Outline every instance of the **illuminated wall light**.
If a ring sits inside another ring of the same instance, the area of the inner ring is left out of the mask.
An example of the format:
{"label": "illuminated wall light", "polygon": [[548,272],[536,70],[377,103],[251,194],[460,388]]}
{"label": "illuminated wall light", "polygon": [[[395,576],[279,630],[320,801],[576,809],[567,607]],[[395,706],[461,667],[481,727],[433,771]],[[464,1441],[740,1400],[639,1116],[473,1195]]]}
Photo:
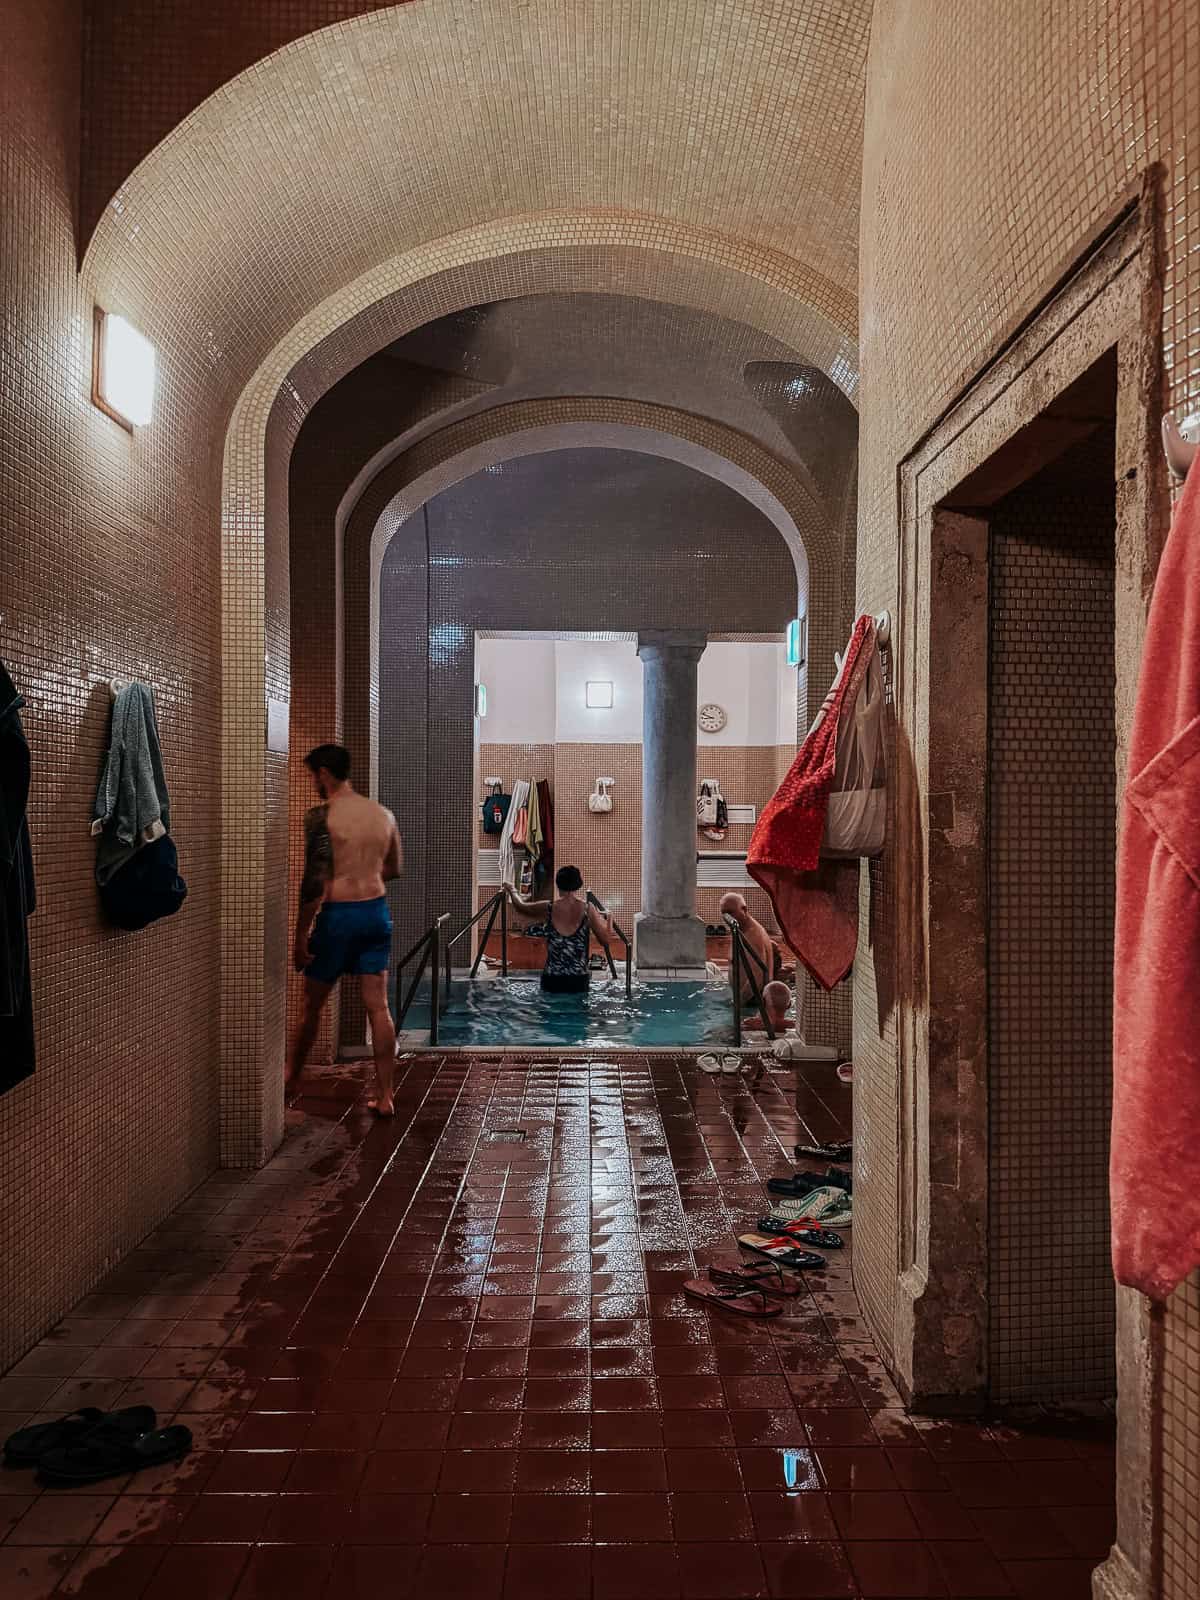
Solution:
{"label": "illuminated wall light", "polygon": [[590,709],[611,709],[613,705],[613,683],[609,681],[590,681],[586,683],[585,698],[586,707]]}
{"label": "illuminated wall light", "polygon": [[108,415],[129,429],[147,425],[152,421],[156,379],[156,353],[153,345],[121,316],[105,312],[96,307],[94,323],[93,402]]}
{"label": "illuminated wall light", "polygon": [[807,640],[807,617],[793,619],[788,625],[786,633],[786,661],[788,666],[798,668],[805,665]]}
{"label": "illuminated wall light", "polygon": [[487,714],[487,695],[486,684],[478,683],[475,687],[475,714],[477,718],[485,718]]}

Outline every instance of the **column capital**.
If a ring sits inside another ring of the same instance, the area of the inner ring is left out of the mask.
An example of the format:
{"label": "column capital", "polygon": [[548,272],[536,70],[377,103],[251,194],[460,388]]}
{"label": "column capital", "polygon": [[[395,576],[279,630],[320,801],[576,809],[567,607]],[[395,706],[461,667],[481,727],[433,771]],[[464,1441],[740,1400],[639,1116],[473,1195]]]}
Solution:
{"label": "column capital", "polygon": [[638,656],[657,655],[675,655],[685,659],[698,660],[707,646],[707,634],[700,630],[644,630],[637,634],[637,652]]}

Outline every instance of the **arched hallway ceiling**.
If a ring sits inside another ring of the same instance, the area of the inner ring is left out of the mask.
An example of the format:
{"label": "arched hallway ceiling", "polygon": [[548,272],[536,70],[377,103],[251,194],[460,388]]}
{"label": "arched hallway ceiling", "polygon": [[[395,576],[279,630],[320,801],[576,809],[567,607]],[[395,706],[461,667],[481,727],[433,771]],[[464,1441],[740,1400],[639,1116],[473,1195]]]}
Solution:
{"label": "arched hallway ceiling", "polygon": [[[274,346],[283,374],[319,339],[387,293],[459,262],[499,259],[528,248],[608,247],[686,260],[760,281],[806,309],[801,319],[854,340],[857,221],[868,0],[847,0],[834,17],[818,0],[706,0],[665,8],[653,0],[599,0],[558,8],[519,0],[484,0],[464,10],[448,0],[415,0],[303,36],[218,89],[158,145],[114,195],[88,248],[86,266],[105,302],[130,313],[153,338],[168,293],[196,326],[198,364],[233,397]],[[578,287],[609,287],[584,275]],[[834,351],[810,354],[826,366]]]}
{"label": "arched hallway ceiling", "polygon": [[[367,483],[395,457],[438,429],[513,403],[578,397],[633,401],[705,418],[747,437],[795,470],[836,529],[842,523],[844,475],[854,459],[857,414],[833,380],[798,361],[788,347],[741,323],[687,308],[613,295],[538,294],[475,307],[439,318],[403,337],[335,385],[308,416],[297,442],[293,480],[308,507],[294,506],[293,515],[329,515],[312,504],[304,462],[311,451],[325,486],[331,456],[346,465],[345,482],[337,520],[339,529]],[[823,425],[805,414],[806,427],[794,429],[759,397],[746,375],[759,370],[781,375],[835,415]]]}

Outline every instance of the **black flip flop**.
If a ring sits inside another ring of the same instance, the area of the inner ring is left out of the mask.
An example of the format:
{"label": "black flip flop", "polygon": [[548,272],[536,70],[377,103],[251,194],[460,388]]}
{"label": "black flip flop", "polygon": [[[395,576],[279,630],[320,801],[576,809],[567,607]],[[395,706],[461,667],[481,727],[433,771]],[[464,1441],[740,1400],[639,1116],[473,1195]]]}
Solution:
{"label": "black flip flop", "polygon": [[800,1198],[824,1186],[824,1180],[814,1173],[800,1172],[789,1178],[773,1178],[768,1180],[767,1188],[770,1193],[796,1198]]}
{"label": "black flip flop", "polygon": [[25,1468],[37,1466],[48,1452],[76,1446],[103,1424],[110,1423],[135,1436],[155,1426],[157,1418],[153,1408],[142,1406],[107,1414],[96,1408],[89,1407],[81,1408],[54,1421],[27,1426],[13,1433],[4,1443],[4,1463],[6,1467]]}
{"label": "black flip flop", "polygon": [[796,1159],[815,1158],[837,1163],[850,1162],[852,1154],[852,1143],[848,1142],[832,1142],[824,1144],[796,1145],[794,1151]]}
{"label": "black flip flop", "polygon": [[180,1460],[191,1450],[192,1432],[181,1424],[148,1430],[134,1437],[117,1429],[108,1431],[102,1425],[78,1445],[48,1453],[39,1463],[38,1476],[48,1486],[68,1487],[87,1484]]}
{"label": "black flip flop", "polygon": [[826,1258],[814,1252],[798,1249],[780,1237],[761,1234],[750,1234],[739,1237],[738,1243],[741,1248],[751,1254],[790,1271],[799,1272],[826,1267]]}
{"label": "black flip flop", "polygon": [[844,1240],[840,1234],[823,1228],[814,1223],[767,1216],[759,1219],[757,1226],[760,1232],[774,1238],[779,1238],[821,1249],[835,1249],[844,1247]]}
{"label": "black flip flop", "polygon": [[767,1188],[770,1193],[799,1198],[821,1187],[836,1187],[847,1193],[852,1193],[852,1178],[850,1174],[831,1167],[825,1174],[818,1174],[808,1171],[800,1171],[790,1178],[777,1178],[768,1180]]}

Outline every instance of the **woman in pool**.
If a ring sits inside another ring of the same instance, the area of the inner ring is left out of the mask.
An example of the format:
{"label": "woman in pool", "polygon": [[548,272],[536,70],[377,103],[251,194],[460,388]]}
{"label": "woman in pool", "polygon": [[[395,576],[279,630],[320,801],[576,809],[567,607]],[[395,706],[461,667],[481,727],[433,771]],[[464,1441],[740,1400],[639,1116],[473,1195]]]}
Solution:
{"label": "woman in pool", "polygon": [[547,958],[541,978],[542,989],[549,993],[584,993],[589,987],[589,945],[592,932],[607,950],[613,929],[611,916],[602,917],[585,900],[582,876],[576,866],[562,866],[554,877],[559,896],[553,901],[526,901],[517,895],[512,885],[506,884],[505,891],[515,910],[523,916],[543,919],[527,930],[530,935],[547,939]]}

